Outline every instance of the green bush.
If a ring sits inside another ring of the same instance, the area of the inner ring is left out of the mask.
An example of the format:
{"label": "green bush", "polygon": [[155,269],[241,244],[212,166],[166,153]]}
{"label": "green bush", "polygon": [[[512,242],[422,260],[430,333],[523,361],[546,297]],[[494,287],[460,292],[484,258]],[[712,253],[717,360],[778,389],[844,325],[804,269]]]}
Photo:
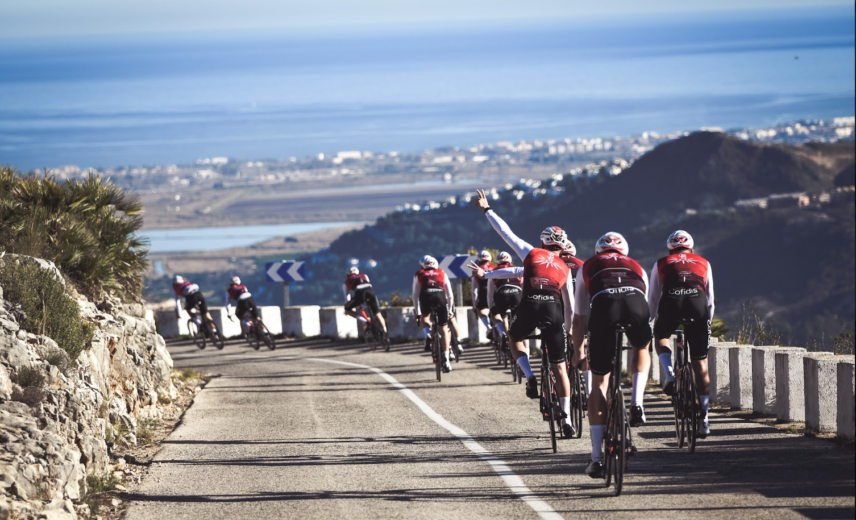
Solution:
{"label": "green bush", "polygon": [[32,333],[46,336],[54,340],[60,348],[66,352],[70,360],[75,360],[91,341],[95,326],[80,319],[78,303],[66,294],[64,285],[54,277],[53,273],[29,262],[16,260],[7,256],[0,261],[0,284],[3,288],[5,299],[20,305],[24,315],[20,323],[21,327]]}
{"label": "green bush", "polygon": [[62,182],[47,174],[22,176],[11,167],[0,167],[0,242],[7,252],[42,258],[54,262],[82,293],[94,297],[101,297],[106,290],[122,297],[136,298],[140,295],[147,265],[145,243],[134,234],[142,227],[143,207],[137,198],[97,175],[91,174],[85,178]]}
{"label": "green bush", "polygon": [[11,382],[25,388],[29,387],[40,388],[45,384],[45,378],[39,369],[30,367],[22,367],[10,375]]}

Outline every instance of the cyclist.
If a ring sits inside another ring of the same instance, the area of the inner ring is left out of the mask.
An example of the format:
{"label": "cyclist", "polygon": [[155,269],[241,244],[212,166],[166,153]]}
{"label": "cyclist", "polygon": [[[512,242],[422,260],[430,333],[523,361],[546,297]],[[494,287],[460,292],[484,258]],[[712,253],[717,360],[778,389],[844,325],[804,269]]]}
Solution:
{"label": "cyclist", "polygon": [[449,347],[450,341],[450,333],[448,325],[452,299],[452,289],[449,279],[439,267],[436,258],[426,254],[420,261],[421,269],[414,274],[412,295],[416,317],[422,321],[426,337],[430,342],[430,315],[432,310],[436,310],[437,324],[440,328],[440,336],[443,353],[443,361],[442,370],[447,373],[451,371]]}
{"label": "cyclist", "polygon": [[[490,305],[488,295],[488,283],[486,279],[480,278],[474,274],[471,276],[472,302],[472,307],[473,311],[482,322],[486,328],[489,340],[493,338],[492,324],[489,311]],[[486,250],[482,250],[478,256],[477,265],[486,272],[492,271],[495,267],[491,264],[492,260],[492,256],[490,252]]]}
{"label": "cyclist", "polygon": [[708,413],[709,405],[710,382],[707,359],[710,335],[710,321],[714,314],[714,294],[712,270],[709,261],[694,253],[694,240],[687,231],[679,230],[671,234],[667,241],[669,255],[658,260],[652,269],[649,293],[649,308],[651,316],[655,316],[654,335],[657,342],[656,349],[665,374],[664,392],[668,395],[674,394],[675,377],[672,365],[672,353],[669,345],[670,337],[681,321],[690,319],[694,322],[684,324],[685,335],[689,348],[703,412],[698,432],[701,438],[705,438],[710,432]]}
{"label": "cyclist", "polygon": [[[577,367],[587,360],[592,372],[592,391],[587,402],[592,446],[591,461],[585,471],[591,478],[603,478],[603,461],[602,442],[607,409],[606,394],[615,354],[616,326],[623,325],[633,350],[633,359],[628,370],[632,375],[632,392],[630,414],[630,426],[644,425],[643,397],[650,366],[648,350],[652,336],[647,301],[648,280],[645,272],[638,263],[627,256],[629,249],[626,241],[620,233],[608,232],[596,242],[596,255],[585,262],[577,275],[575,295],[577,314],[574,319],[574,363]],[[588,360],[583,347],[586,329],[589,333]]]}
{"label": "cyclist", "polygon": [[181,306],[180,299],[185,298],[185,310],[189,313],[198,306],[200,311],[207,319],[213,331],[216,327],[208,310],[207,304],[204,297],[197,284],[192,283],[179,275],[174,275],[172,283],[172,288],[174,292],[176,317],[180,317]]}
{"label": "cyclist", "polygon": [[526,395],[531,399],[539,398],[536,378],[529,363],[528,352],[521,348],[522,342],[541,324],[546,325],[540,331],[546,345],[556,380],[556,390],[561,407],[566,416],[562,423],[563,431],[568,439],[576,434],[570,422],[570,384],[568,378],[566,362],[567,339],[570,331],[566,332],[566,324],[571,324],[574,311],[574,301],[571,295],[571,281],[568,267],[558,256],[567,237],[563,229],[553,226],[547,228],[540,234],[541,246],[536,248],[516,236],[509,227],[491,208],[483,190],[479,190],[476,205],[482,210],[494,229],[517,254],[523,262],[523,293],[521,302],[517,309],[516,317],[508,332],[509,339],[515,344],[513,355],[527,378]]}
{"label": "cyclist", "polygon": [[230,284],[225,293],[225,303],[227,316],[231,321],[233,317],[231,313],[231,302],[235,300],[236,304],[235,315],[239,320],[243,320],[244,316],[250,311],[255,321],[261,320],[260,311],[246,286],[242,284],[239,276],[233,276],[230,281]]}
{"label": "cyclist", "polygon": [[[522,298],[522,286],[523,282],[522,273],[523,269],[519,268],[520,275],[510,278],[493,278],[487,281],[487,298],[490,308],[490,314],[499,339],[506,335],[509,325],[506,315],[509,311],[513,313],[517,308]],[[498,265],[493,269],[500,270],[514,267],[511,256],[507,251],[498,253],[497,259]]]}
{"label": "cyclist", "polygon": [[[384,318],[381,313],[379,303],[367,274],[361,274],[356,266],[351,266],[347,271],[347,276],[343,285],[343,289],[345,301],[345,312],[350,316],[355,318],[361,323],[367,321],[362,316],[357,314],[355,309],[363,304],[367,305],[384,335],[387,334],[386,324]],[[351,291],[353,291],[353,297],[351,297]]]}
{"label": "cyclist", "polygon": [[[568,239],[566,239],[560,258],[567,264],[570,270],[571,276],[574,281],[572,286],[574,291],[576,286],[576,277],[579,270],[585,262],[575,256],[577,253],[575,245]],[[580,368],[581,368],[586,388],[586,395],[591,394],[591,372],[586,361]]]}

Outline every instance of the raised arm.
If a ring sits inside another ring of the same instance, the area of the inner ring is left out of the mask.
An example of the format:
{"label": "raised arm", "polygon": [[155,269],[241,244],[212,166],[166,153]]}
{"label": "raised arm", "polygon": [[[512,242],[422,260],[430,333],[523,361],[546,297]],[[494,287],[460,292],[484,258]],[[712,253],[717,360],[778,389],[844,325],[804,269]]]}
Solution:
{"label": "raised arm", "polygon": [[490,207],[489,203],[483,190],[478,190],[478,197],[476,200],[476,204],[485,214],[494,229],[515,252],[520,258],[522,262],[529,253],[533,248],[530,244],[524,241],[514,234],[509,227]]}
{"label": "raised arm", "polygon": [[706,292],[708,300],[709,319],[712,320],[714,315],[715,305],[715,301],[712,270],[708,262],[708,271],[706,288]]}
{"label": "raised arm", "polygon": [[561,288],[563,303],[564,316],[567,332],[567,334],[571,334],[573,329],[573,323],[575,300],[572,294],[573,286],[573,279],[569,276],[565,285]]}
{"label": "raised arm", "polygon": [[486,272],[484,277],[487,279],[496,278],[502,279],[519,278],[523,276],[524,272],[524,268],[521,266],[515,266],[496,270],[488,272]]}
{"label": "raised arm", "polygon": [[444,279],[444,290],[446,295],[448,308],[450,309],[453,307],[454,303],[452,287],[448,275]]}
{"label": "raised arm", "polygon": [[416,315],[421,315],[421,312],[419,300],[419,295],[421,288],[419,281],[418,276],[414,275],[413,279],[412,288],[412,298],[414,306],[414,310]]}

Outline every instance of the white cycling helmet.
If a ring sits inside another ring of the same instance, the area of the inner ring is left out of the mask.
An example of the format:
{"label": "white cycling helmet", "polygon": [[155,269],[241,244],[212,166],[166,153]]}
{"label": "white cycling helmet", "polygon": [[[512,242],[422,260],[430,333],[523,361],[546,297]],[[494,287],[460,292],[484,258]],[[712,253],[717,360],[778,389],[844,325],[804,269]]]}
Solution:
{"label": "white cycling helmet", "polygon": [[679,230],[672,233],[667,240],[667,246],[669,250],[681,249],[685,248],[691,250],[694,246],[694,241],[691,235],[687,231]]}
{"label": "white cycling helmet", "polygon": [[438,266],[438,262],[435,257],[428,255],[424,255],[420,261],[420,265],[425,269],[436,269]]}
{"label": "white cycling helmet", "polygon": [[614,232],[608,232],[599,239],[596,244],[596,255],[610,250],[618,252],[623,255],[627,255],[629,251],[629,247],[626,240],[620,233]]}
{"label": "white cycling helmet", "polygon": [[479,254],[478,257],[479,261],[488,262],[492,261],[492,256],[490,252],[486,250],[482,250]]}
{"label": "white cycling helmet", "polygon": [[504,251],[499,253],[497,257],[497,261],[502,264],[511,263],[512,261],[511,255],[507,252]]}
{"label": "white cycling helmet", "polygon": [[179,275],[175,275],[173,278],[173,283],[184,283],[185,279],[181,276]]}
{"label": "white cycling helmet", "polygon": [[231,279],[231,285],[240,285],[241,283],[241,279],[237,276],[233,276]]}
{"label": "white cycling helmet", "polygon": [[563,251],[568,253],[573,256],[576,256],[577,251],[575,245],[568,239],[566,239],[563,247]]}
{"label": "white cycling helmet", "polygon": [[355,275],[359,274],[359,270],[356,266],[352,266],[348,268],[347,273],[350,277],[350,275]]}
{"label": "white cycling helmet", "polygon": [[567,236],[564,230],[556,226],[551,226],[541,232],[540,238],[542,246],[556,246],[563,247],[566,239],[567,241]]}

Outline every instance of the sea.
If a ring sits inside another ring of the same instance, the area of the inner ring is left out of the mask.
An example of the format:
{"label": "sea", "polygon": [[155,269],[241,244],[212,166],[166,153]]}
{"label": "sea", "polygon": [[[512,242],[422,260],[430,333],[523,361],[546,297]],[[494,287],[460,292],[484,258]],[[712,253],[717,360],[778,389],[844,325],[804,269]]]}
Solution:
{"label": "sea", "polygon": [[26,170],[76,165],[82,168],[191,163],[199,158],[220,156],[243,160],[284,159],[359,149],[379,153],[519,140],[633,135],[644,131],[667,132],[710,127],[761,127],[792,120],[830,118],[854,115],[854,12],[851,6],[696,14],[539,20],[499,23],[347,28],[306,31],[164,34],[16,40],[0,39],[0,162]]}

